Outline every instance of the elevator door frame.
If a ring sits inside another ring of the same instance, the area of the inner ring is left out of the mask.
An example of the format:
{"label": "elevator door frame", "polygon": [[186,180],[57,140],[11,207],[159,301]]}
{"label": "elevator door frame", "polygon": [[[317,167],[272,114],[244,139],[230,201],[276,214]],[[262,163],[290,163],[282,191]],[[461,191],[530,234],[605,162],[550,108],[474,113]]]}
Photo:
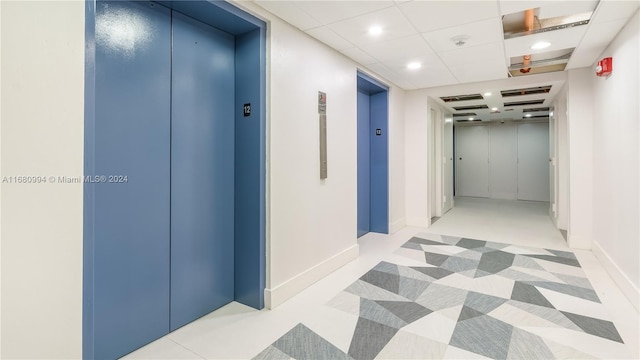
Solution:
{"label": "elevator door frame", "polygon": [[[357,92],[368,95],[369,103],[368,142],[369,154],[368,179],[361,178],[361,174],[357,174],[359,188],[363,181],[368,183],[369,202],[368,200],[369,224],[368,232],[389,234],[389,197],[388,193],[389,175],[388,143],[389,139],[388,114],[389,87],[359,70],[357,71]],[[358,225],[356,231],[358,237],[366,234]],[[362,211],[363,204],[359,198],[357,203],[358,212]],[[362,133],[358,131],[358,138]],[[359,157],[358,162],[362,161]]]}
{"label": "elevator door frame", "polygon": [[[264,308],[264,293],[266,278],[265,230],[266,226],[266,189],[265,185],[266,171],[266,23],[229,3],[221,1],[198,0],[185,2],[167,1],[155,2],[233,35],[236,40],[236,58],[239,51],[254,54],[251,58],[236,59],[236,68],[247,67],[258,71],[236,72],[235,81],[243,89],[236,92],[234,114],[235,130],[236,184],[235,201],[236,205],[235,216],[241,223],[236,221],[236,233],[234,238],[236,266],[234,275],[235,289],[234,300],[259,309]],[[83,358],[94,358],[95,345],[94,324],[94,265],[95,247],[94,220],[96,208],[94,190],[95,184],[85,183],[83,192]],[[96,1],[85,1],[85,49],[84,176],[93,176],[95,167],[96,83],[95,30],[96,22]],[[243,112],[244,108],[236,105],[251,102],[251,114],[248,118]]]}

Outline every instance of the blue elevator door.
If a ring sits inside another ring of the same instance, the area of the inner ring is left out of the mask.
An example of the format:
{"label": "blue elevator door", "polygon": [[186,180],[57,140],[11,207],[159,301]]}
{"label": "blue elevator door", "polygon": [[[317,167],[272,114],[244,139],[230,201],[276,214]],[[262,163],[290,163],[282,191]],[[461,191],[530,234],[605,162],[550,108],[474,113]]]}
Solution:
{"label": "blue elevator door", "polygon": [[94,261],[94,308],[86,309],[93,317],[94,358],[99,359],[117,358],[169,332],[169,281],[170,241],[169,236],[170,118],[171,24],[170,9],[148,2],[101,1],[96,4],[95,169],[87,169],[88,174],[103,175],[106,182],[93,185],[95,197],[94,232],[95,236]]}
{"label": "blue elevator door", "polygon": [[360,237],[370,231],[370,140],[370,97],[368,93],[358,91],[357,94],[357,236]]}
{"label": "blue elevator door", "polygon": [[235,44],[233,36],[173,11],[172,115],[171,162],[171,330],[175,329],[232,301],[234,297],[234,98]]}

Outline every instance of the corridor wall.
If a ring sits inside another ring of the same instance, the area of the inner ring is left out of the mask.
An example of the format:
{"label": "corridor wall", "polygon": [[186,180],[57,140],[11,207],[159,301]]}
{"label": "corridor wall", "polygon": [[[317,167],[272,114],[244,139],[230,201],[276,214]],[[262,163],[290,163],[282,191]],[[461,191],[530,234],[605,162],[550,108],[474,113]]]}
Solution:
{"label": "corridor wall", "polygon": [[640,82],[640,12],[637,11],[608,47],[598,58],[613,56],[614,72],[607,78],[597,78],[589,68],[588,85],[593,94],[593,102],[589,108],[593,113],[593,206],[592,211],[593,251],[635,307],[640,309],[640,268],[637,263],[640,252],[640,183],[640,110],[638,106]]}
{"label": "corridor wall", "polygon": [[2,326],[0,358],[7,359],[76,359],[81,357],[82,325],[82,208],[83,186],[79,183],[57,183],[57,176],[79,176],[83,174],[84,18],[84,1],[47,2],[0,1],[2,34],[1,95],[1,176],[45,176],[48,182],[36,184],[1,184],[1,191],[1,304]]}
{"label": "corridor wall", "polygon": [[[356,256],[355,210],[355,115],[356,73],[359,68],[376,77],[376,72],[358,64],[265,11],[245,2],[236,2],[238,6],[247,9],[269,23],[267,77],[267,183],[267,260],[267,295],[275,299],[269,305],[276,306]],[[1,2],[2,16],[2,175],[36,174],[82,176],[83,170],[84,51],[85,2]],[[40,186],[2,188],[2,358],[80,358],[82,323],[82,184],[48,184]],[[390,231],[397,230],[405,224],[404,120],[404,91],[389,83]],[[328,95],[329,177],[324,185],[319,182],[317,171],[317,91],[325,89]]]}

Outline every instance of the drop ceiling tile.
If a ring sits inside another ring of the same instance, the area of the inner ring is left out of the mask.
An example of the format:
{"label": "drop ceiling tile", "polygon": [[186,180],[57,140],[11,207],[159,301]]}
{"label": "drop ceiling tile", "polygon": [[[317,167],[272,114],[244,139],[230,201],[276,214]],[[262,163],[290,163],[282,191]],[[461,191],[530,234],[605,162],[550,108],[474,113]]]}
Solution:
{"label": "drop ceiling tile", "polygon": [[[378,43],[418,33],[406,20],[400,11],[396,7],[392,7],[339,22],[329,25],[331,29],[346,39],[352,42],[358,46],[369,44]],[[373,36],[368,33],[369,28],[374,25],[381,26],[383,33],[377,36]]]}
{"label": "drop ceiling tile", "polygon": [[501,22],[500,18],[495,18],[463,25],[457,27],[438,30],[421,34],[432,48],[437,52],[453,50],[458,48],[452,40],[452,38],[461,35],[467,36],[466,46],[474,46],[502,41],[503,37]]}
{"label": "drop ceiling tile", "polygon": [[592,66],[601,54],[624,26],[628,19],[613,20],[613,21],[590,24],[584,38],[578,48],[576,48],[567,66],[568,69]]}
{"label": "drop ceiling tile", "polygon": [[373,57],[382,62],[392,60],[403,59],[407,62],[414,58],[418,58],[426,55],[433,54],[433,51],[426,42],[420,35],[416,34],[411,36],[379,43],[370,44],[359,47]]}
{"label": "drop ceiling tile", "polygon": [[427,54],[418,59],[422,65],[421,69],[411,70],[406,68],[406,61],[402,59],[393,60],[385,62],[398,76],[403,81],[410,81],[420,87],[432,87],[458,83],[457,79],[452,74],[442,61],[438,55],[434,54]]}
{"label": "drop ceiling tile", "polygon": [[[507,58],[524,55],[540,53],[577,47],[584,35],[588,26],[578,26],[559,30],[540,33],[508,39],[504,41]],[[550,47],[540,50],[532,50],[530,46],[540,41],[545,41],[551,43]]]}
{"label": "drop ceiling tile", "polygon": [[376,11],[396,5],[393,1],[386,0],[384,1],[379,1],[296,1],[295,4],[301,9],[324,25]]}
{"label": "drop ceiling tile", "polygon": [[504,56],[503,42],[497,42],[489,44],[472,47],[466,47],[441,53],[440,56],[444,62],[460,83],[483,81],[501,79],[507,78],[507,65]]}
{"label": "drop ceiling tile", "polygon": [[354,45],[337,34],[330,29],[325,26],[305,31],[306,33],[312,36],[333,48],[337,50],[342,50],[350,48],[353,48]]}
{"label": "drop ceiling tile", "polygon": [[595,10],[599,0],[579,1],[573,1],[553,1],[541,2],[539,6],[540,8],[538,16],[543,19],[551,18],[576,14],[593,11]]}
{"label": "drop ceiling tile", "polygon": [[498,1],[413,1],[397,5],[415,28],[422,33],[461,25],[488,19],[499,17],[498,5]]}
{"label": "drop ceiling tile", "polygon": [[356,47],[348,49],[342,50],[341,52],[355,61],[363,65],[368,65],[379,62],[378,61],[362,50]]}
{"label": "drop ceiling tile", "polygon": [[612,20],[627,19],[634,14],[636,10],[640,7],[640,1],[601,1],[597,10],[592,19],[591,23],[598,23],[607,22]]}
{"label": "drop ceiling tile", "polygon": [[299,8],[295,4],[290,1],[270,1],[256,0],[255,3],[270,12],[296,27],[302,30],[305,30],[320,26],[320,22],[315,19]]}

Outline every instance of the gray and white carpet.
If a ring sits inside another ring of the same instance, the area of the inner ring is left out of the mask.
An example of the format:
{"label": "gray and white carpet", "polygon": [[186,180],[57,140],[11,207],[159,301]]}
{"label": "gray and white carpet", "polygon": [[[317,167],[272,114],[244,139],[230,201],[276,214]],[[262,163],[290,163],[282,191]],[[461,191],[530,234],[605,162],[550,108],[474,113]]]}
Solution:
{"label": "gray and white carpet", "polygon": [[421,233],[407,242],[394,253],[406,259],[403,264],[381,262],[325,305],[338,310],[352,330],[350,341],[330,342],[327,333],[322,336],[301,322],[254,358],[261,359],[429,359],[456,358],[531,359],[625,357],[628,350],[573,253],[566,251],[530,248],[501,243]]}

